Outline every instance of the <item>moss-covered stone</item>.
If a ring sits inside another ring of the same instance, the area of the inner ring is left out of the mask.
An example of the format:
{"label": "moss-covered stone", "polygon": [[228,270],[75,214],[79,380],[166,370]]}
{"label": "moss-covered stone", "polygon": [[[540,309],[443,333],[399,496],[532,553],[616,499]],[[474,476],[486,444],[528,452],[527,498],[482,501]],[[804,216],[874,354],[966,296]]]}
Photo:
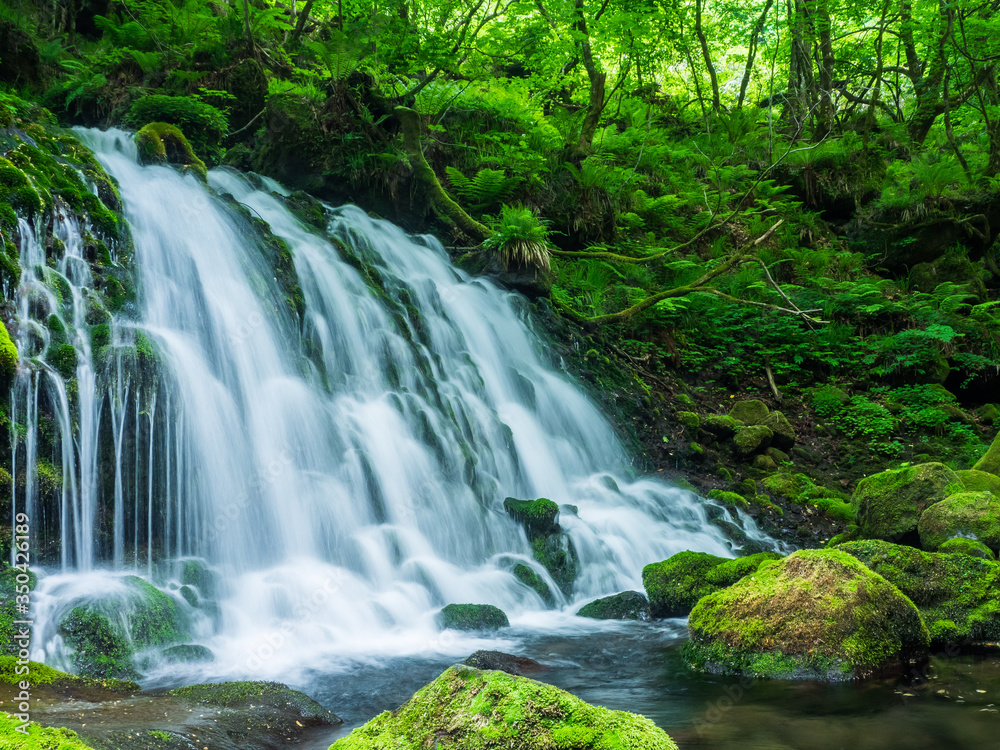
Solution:
{"label": "moss-covered stone", "polygon": [[162,658],[169,663],[184,663],[193,662],[214,661],[215,657],[214,653],[208,648],[202,645],[194,644],[183,644],[165,648],[162,654]]}
{"label": "moss-covered stone", "polygon": [[643,594],[635,591],[626,591],[590,602],[577,611],[577,615],[594,619],[637,620],[650,620],[649,602]]}
{"label": "moss-covered stone", "polygon": [[393,712],[384,712],[332,745],[331,750],[486,750],[492,748],[516,748],[520,750],[592,749],[601,750],[676,750],[676,746],[664,732],[644,717],[590,705],[555,687],[499,671],[482,671],[456,664],[419,691],[405,704]]}
{"label": "moss-covered stone", "polygon": [[991,403],[985,404],[977,409],[975,413],[982,423],[993,425],[1000,423],[1000,405]]}
{"label": "moss-covered stone", "polygon": [[790,450],[794,445],[796,441],[796,434],[793,427],[783,413],[779,411],[775,411],[767,414],[760,424],[767,427],[772,431],[773,435],[771,443],[775,448],[785,451]]}
{"label": "moss-covered stone", "polygon": [[188,623],[184,615],[169,596],[137,576],[126,576],[121,581],[125,589],[82,601],[68,612],[59,625],[60,633],[72,649],[74,669],[81,675],[100,678],[136,679],[137,673],[133,660],[136,652],[155,646],[165,646],[185,640]]}
{"label": "moss-covered stone", "polygon": [[278,682],[248,681],[228,682],[192,685],[171,690],[168,694],[206,705],[230,709],[265,707],[277,709],[297,717],[307,726],[329,725],[342,723],[341,719],[304,694]]}
{"label": "moss-covered stone", "polygon": [[749,503],[747,499],[738,493],[734,492],[717,489],[713,489],[707,494],[708,499],[716,500],[728,505],[739,508],[745,508],[749,507]]}
{"label": "moss-covered stone", "polygon": [[559,513],[559,506],[554,502],[545,498],[528,501],[509,497],[504,500],[504,509],[512,518],[523,526],[530,540],[551,533]]}
{"label": "moss-covered stone", "polygon": [[440,627],[461,630],[496,630],[510,625],[505,613],[494,605],[476,604],[449,604],[442,609],[437,618]]}
{"label": "moss-covered stone", "polygon": [[837,549],[853,556],[898,587],[919,609],[929,627],[935,643],[952,643],[960,645],[1000,641],[1000,600],[996,593],[1000,588],[1000,564],[964,554],[929,553],[907,546],[876,540],[865,540],[842,543]]}
{"label": "moss-covered stone", "polygon": [[765,450],[770,444],[773,437],[773,433],[768,427],[762,426],[748,426],[738,428],[733,440],[737,452],[743,456],[747,456],[759,451]]}
{"label": "moss-covered stone", "polygon": [[5,324],[0,321],[0,382],[7,382],[9,383],[17,367],[19,356],[16,346],[10,337],[8,330]]}
{"label": "moss-covered stone", "polygon": [[815,678],[831,680],[861,678],[902,666],[910,659],[925,654],[930,639],[916,608],[896,587],[841,550],[801,550],[784,559],[761,566],[755,574],[700,600],[689,617],[691,640],[684,653],[694,668],[705,671],[785,678]]}
{"label": "moss-covered stone", "polygon": [[51,366],[63,376],[63,378],[69,379],[75,376],[78,360],[77,352],[74,346],[67,343],[55,347],[51,347],[46,355],[46,359]]}
{"label": "moss-covered stone", "polygon": [[66,728],[43,727],[35,723],[28,724],[26,735],[17,729],[22,726],[22,722],[13,715],[0,711],[0,739],[0,746],[21,750],[91,750],[90,746],[80,739],[76,733]]}
{"label": "moss-covered stone", "polygon": [[145,164],[169,164],[179,166],[192,172],[203,180],[207,179],[207,169],[204,163],[195,153],[184,134],[177,126],[161,122],[153,122],[142,127],[135,136],[141,162]]}
{"label": "moss-covered stone", "polygon": [[947,540],[938,547],[938,552],[943,553],[948,553],[965,554],[982,559],[991,560],[997,559],[994,552],[981,542],[963,537],[956,537]]}
{"label": "moss-covered stone", "polygon": [[554,597],[552,592],[544,580],[529,566],[519,562],[512,570],[513,575],[520,581],[539,594],[545,602],[551,606],[554,602]]}
{"label": "moss-covered stone", "polygon": [[697,413],[689,411],[679,411],[676,415],[678,422],[685,427],[692,429],[698,429],[701,423],[701,419]]}
{"label": "moss-covered stone", "polygon": [[651,614],[655,617],[681,617],[687,615],[699,599],[756,571],[759,566],[766,561],[781,558],[776,553],[758,553],[734,560],[700,552],[685,551],[676,554],[664,561],[645,566],[642,573],[643,583],[649,602]]}
{"label": "moss-covered stone", "polygon": [[769,414],[769,409],[761,400],[747,400],[734,403],[729,413],[731,418],[743,425],[750,426],[762,424]]}
{"label": "moss-covered stone", "polygon": [[579,562],[575,548],[569,535],[562,533],[554,533],[537,537],[532,542],[532,549],[533,557],[544,566],[556,583],[565,594],[569,595],[578,572]]}
{"label": "moss-covered stone", "polygon": [[1000,498],[990,492],[966,492],[953,495],[927,509],[920,517],[918,528],[922,548],[929,550],[937,550],[946,540],[956,537],[966,537],[978,540],[988,547],[995,549],[1000,548]]}
{"label": "moss-covered stone", "polygon": [[739,426],[735,419],[727,415],[710,415],[704,419],[703,424],[704,429],[715,435],[720,439],[726,439],[734,435]]}
{"label": "moss-covered stone", "polygon": [[863,479],[856,488],[852,499],[861,535],[867,538],[888,539],[899,539],[916,532],[920,516],[930,506],[943,500],[956,489],[962,486],[958,476],[950,468],[940,463],[927,463],[883,472]]}
{"label": "moss-covered stone", "polygon": [[1000,476],[981,471],[973,470],[956,471],[956,474],[967,492],[991,492],[998,497],[1000,497]]}
{"label": "moss-covered stone", "polygon": [[986,453],[973,465],[972,469],[1000,476],[1000,433],[997,434]]}

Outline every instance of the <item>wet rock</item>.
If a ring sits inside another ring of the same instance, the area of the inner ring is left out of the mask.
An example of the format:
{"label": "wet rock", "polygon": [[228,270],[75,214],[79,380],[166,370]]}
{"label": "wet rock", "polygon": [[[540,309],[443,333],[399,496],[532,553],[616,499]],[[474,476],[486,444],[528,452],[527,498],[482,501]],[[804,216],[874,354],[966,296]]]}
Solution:
{"label": "wet rock", "polygon": [[520,676],[540,672],[548,669],[543,665],[530,658],[513,655],[498,651],[479,650],[466,659],[464,665],[483,670],[498,670],[513,675]]}
{"label": "wet rock", "polygon": [[927,509],[920,517],[918,528],[922,548],[926,550],[936,550],[946,541],[955,537],[965,537],[976,540],[993,549],[1000,549],[1000,498],[989,492],[966,492],[953,495]]}
{"label": "wet rock", "polygon": [[860,533],[864,537],[897,541],[916,532],[921,514],[930,506],[943,500],[956,489],[961,489],[962,485],[956,473],[941,463],[925,463],[914,466],[879,473],[863,479],[858,485],[852,497]]}
{"label": "wet rock", "polygon": [[985,472],[996,475],[1000,475],[1000,433],[998,433],[988,450],[972,468],[973,470]]}
{"label": "wet rock", "polygon": [[948,553],[963,554],[982,559],[989,560],[996,560],[994,552],[981,542],[975,540],[962,537],[956,537],[946,541],[938,548],[938,552],[943,553]]}
{"label": "wet rock", "polygon": [[202,645],[194,644],[183,644],[166,648],[162,653],[163,660],[171,663],[184,662],[214,661],[215,657],[214,653],[208,648]]}
{"label": "wet rock", "polygon": [[773,437],[773,433],[770,428],[763,426],[747,426],[745,427],[739,427],[733,440],[737,453],[747,456],[759,451],[762,451],[768,447]]}
{"label": "wet rock", "polygon": [[577,612],[578,616],[604,620],[612,619],[617,620],[649,620],[651,616],[648,599],[642,594],[635,591],[626,591],[615,595],[595,600],[585,605]]}
{"label": "wet rock", "polygon": [[437,618],[440,627],[461,630],[496,630],[510,625],[505,613],[494,605],[478,604],[449,604],[442,609]]}
{"label": "wet rock", "polygon": [[482,671],[456,664],[419,691],[405,704],[393,712],[384,712],[333,745],[330,750],[371,750],[376,747],[397,750],[455,750],[490,746],[531,750],[558,748],[616,748],[620,750],[676,750],[676,746],[664,732],[644,717],[593,706],[555,687],[499,671]]}
{"label": "wet rock", "polygon": [[925,655],[930,637],[915,606],[883,577],[871,571],[852,556],[837,550],[804,550],[761,568],[754,575],[701,599],[689,615],[690,641],[684,648],[685,656],[694,669],[710,672],[799,679],[806,678],[833,680],[861,678],[904,667],[911,659]]}

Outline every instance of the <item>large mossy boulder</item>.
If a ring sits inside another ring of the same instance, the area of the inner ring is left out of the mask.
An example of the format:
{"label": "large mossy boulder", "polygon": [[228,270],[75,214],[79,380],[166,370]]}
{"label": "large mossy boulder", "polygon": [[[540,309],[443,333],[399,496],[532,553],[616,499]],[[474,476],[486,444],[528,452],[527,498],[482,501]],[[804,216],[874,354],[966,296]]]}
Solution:
{"label": "large mossy boulder", "polygon": [[440,627],[461,630],[495,630],[509,626],[508,618],[502,610],[492,605],[480,604],[449,604],[442,609],[437,618]]}
{"label": "large mossy boulder", "polygon": [[783,451],[788,451],[793,447],[796,441],[796,434],[793,427],[783,413],[779,411],[775,411],[768,414],[760,425],[770,429],[773,435],[771,442],[773,447]]}
{"label": "large mossy boulder", "polygon": [[743,456],[748,456],[757,452],[764,451],[771,444],[774,434],[770,428],[762,425],[756,426],[743,426],[738,428],[733,440],[737,453]]}
{"label": "large mossy boulder", "polygon": [[144,164],[168,164],[180,167],[184,170],[189,170],[203,180],[207,179],[207,169],[205,164],[195,153],[184,134],[176,125],[160,122],[152,122],[141,128],[135,136],[135,140],[139,154],[140,162]]}
{"label": "large mossy boulder", "polygon": [[72,661],[77,673],[88,677],[132,679],[137,676],[134,659],[136,653],[154,647],[180,643],[188,639],[188,620],[171,597],[137,576],[125,576],[105,595],[82,599],[66,612],[59,623],[59,632],[73,652]]}
{"label": "large mossy boulder", "polygon": [[729,417],[743,425],[752,426],[762,424],[769,414],[769,409],[761,400],[747,400],[734,403],[729,413]]}
{"label": "large mossy boulder", "polygon": [[701,552],[685,551],[676,554],[664,561],[645,566],[642,573],[643,584],[649,601],[650,613],[655,617],[685,617],[701,598],[720,589],[731,585],[742,578],[755,572],[760,565],[766,561],[780,559],[777,553],[763,552],[736,559],[725,558]]}
{"label": "large mossy boulder", "polygon": [[914,602],[923,616],[935,643],[972,644],[1000,641],[1000,564],[965,554],[929,553],[907,546],[875,540],[842,543],[837,549],[853,556],[897,587]]}
{"label": "large mossy boulder", "polygon": [[954,492],[964,488],[955,471],[940,463],[925,463],[883,472],[864,478],[858,485],[851,499],[860,533],[863,537],[898,541],[916,532],[921,514],[930,506],[941,501]]}
{"label": "large mossy boulder", "polygon": [[976,471],[980,471],[995,475],[1000,475],[1000,432],[994,439],[986,453],[973,465],[972,469]]}
{"label": "large mossy boulder", "polygon": [[593,706],[555,687],[499,671],[482,671],[457,664],[447,670],[394,712],[384,712],[332,745],[331,750],[487,750],[493,748],[516,748],[520,750],[590,749],[623,750],[677,750],[674,742],[650,720],[637,715]]}
{"label": "large mossy boulder", "polygon": [[598,599],[588,603],[578,610],[577,615],[583,617],[605,620],[611,619],[618,620],[650,620],[650,611],[648,599],[641,593],[634,591],[626,591],[611,596]]}
{"label": "large mossy boulder", "polygon": [[995,560],[997,555],[985,545],[978,541],[962,537],[956,537],[945,541],[940,546],[937,551],[941,553],[953,553],[964,554],[983,559],[990,560]]}
{"label": "large mossy boulder", "polygon": [[927,509],[920,517],[918,528],[922,549],[933,551],[938,549],[949,539],[963,537],[976,540],[994,550],[1000,548],[1000,498],[990,492],[966,492],[953,495]]}
{"label": "large mossy boulder", "polygon": [[684,647],[686,659],[696,669],[709,672],[797,679],[808,678],[831,680],[862,678],[897,669],[927,652],[929,635],[914,604],[882,576],[872,572],[855,558],[838,550],[801,550],[784,559],[762,565],[754,575],[701,599],[689,615],[690,642]]}

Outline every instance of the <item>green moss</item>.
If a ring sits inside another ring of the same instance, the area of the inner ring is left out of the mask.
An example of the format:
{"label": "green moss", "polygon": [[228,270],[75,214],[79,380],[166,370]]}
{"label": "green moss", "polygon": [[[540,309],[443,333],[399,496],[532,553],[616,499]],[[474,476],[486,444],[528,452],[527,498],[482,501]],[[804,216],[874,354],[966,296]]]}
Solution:
{"label": "green moss", "polygon": [[632,591],[626,591],[590,602],[577,611],[578,616],[604,620],[608,619],[625,620],[648,620],[650,616],[649,603],[645,596],[638,592]]}
{"label": "green moss", "polygon": [[733,440],[736,449],[739,454],[746,456],[765,449],[769,446],[774,434],[769,427],[761,426],[739,427]]}
{"label": "green moss", "polygon": [[94,352],[107,345],[111,342],[111,330],[109,325],[103,323],[93,327],[90,332],[91,347]]}
{"label": "green moss", "polygon": [[701,423],[701,419],[697,413],[688,411],[679,411],[676,415],[678,422],[685,427],[692,429],[698,429]]}
{"label": "green moss", "polygon": [[730,417],[743,425],[752,426],[762,424],[769,414],[769,409],[761,400],[748,400],[735,402],[729,413]]}
{"label": "green moss", "polygon": [[992,404],[986,404],[977,409],[976,412],[977,417],[985,424],[997,425],[1000,421],[1000,406],[990,403]]}
{"label": "green moss", "polygon": [[207,179],[207,169],[204,162],[196,155],[187,139],[177,126],[161,122],[153,122],[142,127],[135,136],[140,158],[143,163],[165,163],[174,164],[189,169],[203,180]]}
{"label": "green moss", "polygon": [[948,539],[961,536],[973,538],[994,549],[1000,548],[1000,498],[990,492],[966,492],[953,495],[927,509],[920,517],[918,528],[922,547],[927,550],[936,550]]}
{"label": "green moss", "polygon": [[[34,685],[48,685],[58,680],[75,680],[75,677],[38,662],[29,662],[27,666],[29,677],[18,673],[18,659],[14,656],[0,656],[0,682],[14,685],[23,680],[28,679]],[[21,670],[25,667],[21,665]]]}
{"label": "green moss", "polygon": [[74,346],[67,343],[50,348],[46,355],[47,362],[66,379],[75,377],[77,365],[77,352]]}
{"label": "green moss", "polygon": [[928,623],[944,620],[953,622],[957,628],[946,641],[960,645],[1000,641],[1000,601],[996,594],[1000,587],[1000,564],[964,554],[927,553],[911,547],[875,540],[842,543],[838,549],[853,556],[894,584],[915,603]]}
{"label": "green moss", "polygon": [[997,434],[986,453],[973,465],[972,469],[978,471],[986,472],[991,474],[1000,476],[1000,433]]}
{"label": "green moss", "polygon": [[996,560],[994,552],[981,542],[975,540],[962,537],[956,537],[947,540],[939,546],[938,551],[942,553],[951,553],[964,554],[983,559],[990,560]]}
{"label": "green moss", "polygon": [[545,602],[551,606],[554,602],[554,597],[552,592],[542,578],[530,567],[520,562],[513,568],[512,573],[517,579],[539,594]]}
{"label": "green moss", "polygon": [[771,442],[774,447],[781,450],[788,450],[792,448],[796,441],[796,433],[788,420],[781,411],[775,411],[766,415],[760,424],[770,429],[773,433],[773,437]]}
{"label": "green moss", "polygon": [[555,533],[537,537],[532,541],[532,553],[534,558],[543,565],[563,592],[568,595],[571,591],[578,571],[578,558],[572,540],[567,534],[559,533]]}
{"label": "green moss", "polygon": [[927,463],[879,473],[863,479],[858,485],[852,497],[861,535],[868,538],[897,539],[916,531],[920,515],[930,506],[945,499],[953,487],[962,487],[959,478],[951,469],[940,463]]}
{"label": "green moss", "polygon": [[930,638],[915,606],[894,586],[849,555],[837,550],[801,550],[782,560],[763,565],[752,575],[701,599],[688,617],[691,640],[684,652],[694,667],[707,671],[787,678],[811,677],[829,680],[868,676],[898,666],[926,651]]}
{"label": "green moss", "polygon": [[17,728],[22,726],[22,722],[13,715],[0,711],[0,737],[8,738],[1,744],[20,750],[91,750],[90,746],[84,743],[74,731],[64,728],[43,727],[34,723],[29,724],[26,735],[19,733]]}
{"label": "green moss", "polygon": [[1000,497],[1000,476],[981,471],[973,470],[964,470],[955,472],[967,492],[991,492],[998,497]]}
{"label": "green moss", "polygon": [[549,534],[556,522],[559,511],[558,505],[554,502],[545,498],[528,501],[509,497],[504,500],[504,509],[514,520],[523,525],[530,539],[534,539],[541,535]]}
{"label": "green moss", "polygon": [[280,683],[257,681],[237,681],[230,682],[192,685],[171,690],[168,694],[207,705],[230,709],[247,708],[261,706],[285,710],[291,708],[302,718],[310,720],[328,720],[335,717],[327,710],[307,696]]}
{"label": "green moss", "polygon": [[16,346],[10,336],[6,325],[0,322],[0,380],[9,381],[12,377],[17,367],[19,356]]}
{"label": "green moss", "polygon": [[437,618],[440,627],[461,630],[495,630],[509,626],[508,618],[503,611],[493,605],[477,604],[449,604],[442,609]]}
{"label": "green moss", "polygon": [[681,617],[687,615],[700,598],[715,591],[718,587],[706,581],[707,571],[723,563],[727,559],[703,552],[683,551],[672,556],[664,561],[645,566],[642,573],[643,585],[649,602],[651,614],[655,617]]}
{"label": "green moss", "polygon": [[749,503],[746,498],[734,492],[726,491],[717,489],[713,489],[708,493],[707,497],[732,506],[745,509],[749,507]]}
{"label": "green moss", "polygon": [[82,607],[76,607],[60,622],[60,632],[68,646],[73,649],[72,661],[74,669],[80,674],[98,678],[135,679],[139,676],[132,663],[134,651],[124,634],[102,613]]}
{"label": "green moss", "polygon": [[395,711],[382,713],[333,745],[330,750],[485,750],[492,748],[515,748],[525,750],[676,750],[676,746],[665,733],[644,717],[590,705],[555,687],[499,671],[481,671],[462,666],[453,666]]}
{"label": "green moss", "polygon": [[747,576],[755,573],[764,563],[782,559],[781,554],[770,552],[763,552],[743,557],[727,560],[712,568],[707,570],[705,576],[706,582],[719,588],[728,587]]}
{"label": "green moss", "polygon": [[726,439],[730,437],[735,433],[739,426],[735,419],[729,416],[717,415],[709,415],[703,422],[704,429],[722,439]]}

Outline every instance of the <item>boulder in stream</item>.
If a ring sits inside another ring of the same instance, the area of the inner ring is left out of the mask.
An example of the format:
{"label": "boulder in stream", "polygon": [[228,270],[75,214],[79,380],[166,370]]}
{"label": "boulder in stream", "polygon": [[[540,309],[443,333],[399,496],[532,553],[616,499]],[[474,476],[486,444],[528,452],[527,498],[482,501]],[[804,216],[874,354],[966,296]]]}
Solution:
{"label": "boulder in stream", "polygon": [[449,604],[442,609],[437,618],[439,625],[443,628],[449,628],[459,630],[495,630],[509,626],[508,618],[502,610],[492,605],[482,604]]}

